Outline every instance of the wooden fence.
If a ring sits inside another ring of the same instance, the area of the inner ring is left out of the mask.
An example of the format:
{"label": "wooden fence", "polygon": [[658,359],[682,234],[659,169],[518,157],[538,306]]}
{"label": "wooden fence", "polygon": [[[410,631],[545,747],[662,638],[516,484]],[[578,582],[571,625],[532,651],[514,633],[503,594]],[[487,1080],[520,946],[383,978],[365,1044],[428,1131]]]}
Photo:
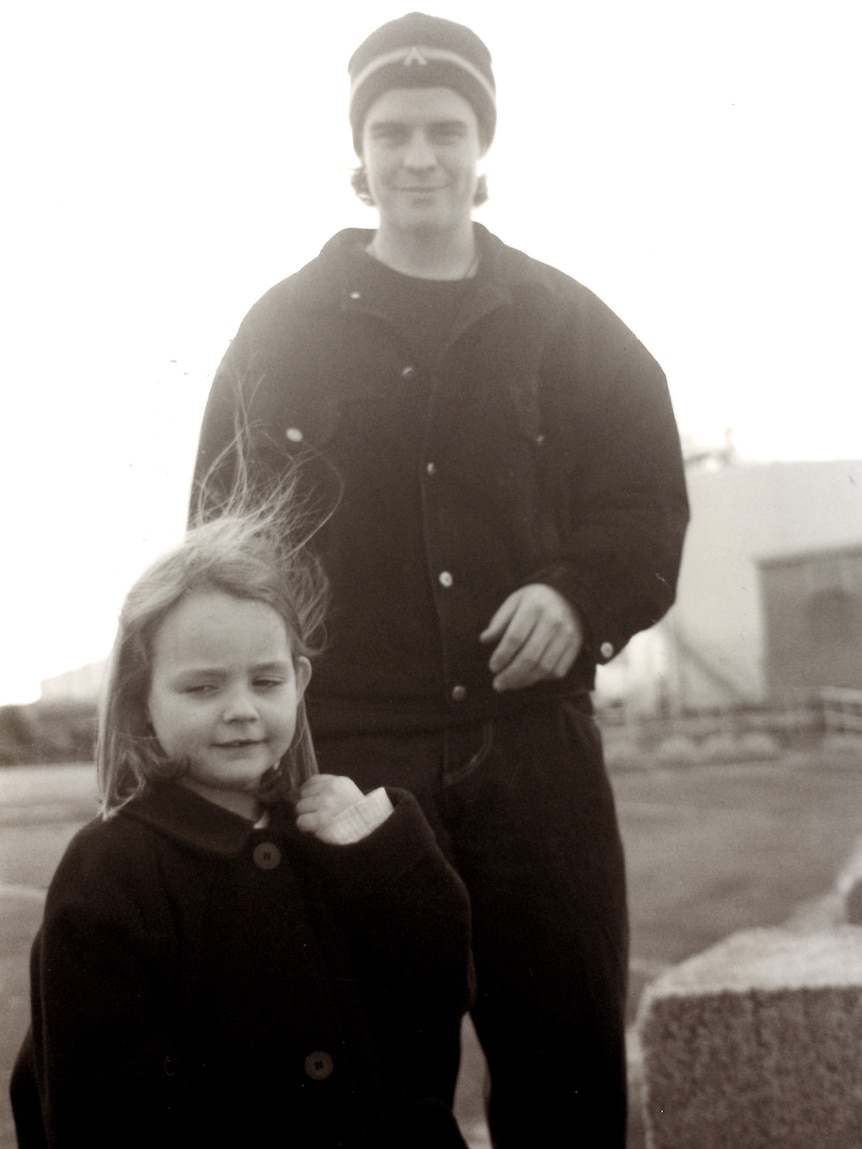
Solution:
{"label": "wooden fence", "polygon": [[766,757],[787,748],[822,743],[825,739],[842,740],[862,750],[862,691],[839,688],[826,688],[814,693],[791,696],[761,704],[742,704],[659,715],[632,714],[620,705],[599,708],[597,718],[610,750],[626,746],[648,751],[678,750],[681,756],[704,749],[713,757],[737,757],[740,751]]}

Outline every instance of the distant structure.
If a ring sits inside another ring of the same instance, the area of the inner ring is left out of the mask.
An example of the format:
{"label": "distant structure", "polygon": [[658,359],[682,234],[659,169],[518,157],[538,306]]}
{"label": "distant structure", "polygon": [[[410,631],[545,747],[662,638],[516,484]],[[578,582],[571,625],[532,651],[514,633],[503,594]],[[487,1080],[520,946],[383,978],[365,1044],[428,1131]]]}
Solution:
{"label": "distant structure", "polygon": [[687,472],[692,521],[686,542],[676,605],[660,624],[634,639],[624,652],[600,672],[598,703],[619,702],[636,714],[671,713],[763,702],[785,696],[789,690],[813,690],[829,686],[862,686],[862,460],[817,462],[735,463],[731,451],[705,452]]}
{"label": "distant structure", "polygon": [[39,700],[31,704],[0,706],[0,766],[53,762],[84,762],[92,759],[95,741],[97,704],[106,664],[102,662],[87,665],[43,681]]}
{"label": "distant structure", "polygon": [[862,544],[760,560],[760,582],[765,621],[765,676],[768,693],[774,698],[826,686],[850,688],[862,691]]}
{"label": "distant structure", "polygon": [[96,703],[106,669],[106,661],[94,662],[41,681],[41,702],[67,702]]}

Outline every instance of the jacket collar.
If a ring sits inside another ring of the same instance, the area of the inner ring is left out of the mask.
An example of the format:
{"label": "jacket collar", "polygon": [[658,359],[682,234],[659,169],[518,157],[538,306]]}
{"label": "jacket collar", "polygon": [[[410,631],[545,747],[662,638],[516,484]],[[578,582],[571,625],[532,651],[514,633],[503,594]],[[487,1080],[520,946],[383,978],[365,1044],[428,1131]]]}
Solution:
{"label": "jacket collar", "polygon": [[149,784],[143,793],[121,808],[119,815],[131,817],[152,827],[169,838],[197,851],[223,858],[237,857],[242,853],[254,830],[252,823],[176,783],[160,782]]}
{"label": "jacket collar", "polygon": [[[375,233],[370,229],[351,228],[340,231],[325,244],[318,257],[298,272],[295,280],[298,290],[295,297],[300,305],[315,310],[334,307],[340,310],[357,310],[357,300],[352,275],[356,253],[368,246]],[[541,265],[524,254],[506,245],[482,225],[474,222],[475,237],[481,257],[469,322],[499,306],[513,303],[513,292],[520,286],[542,282]]]}

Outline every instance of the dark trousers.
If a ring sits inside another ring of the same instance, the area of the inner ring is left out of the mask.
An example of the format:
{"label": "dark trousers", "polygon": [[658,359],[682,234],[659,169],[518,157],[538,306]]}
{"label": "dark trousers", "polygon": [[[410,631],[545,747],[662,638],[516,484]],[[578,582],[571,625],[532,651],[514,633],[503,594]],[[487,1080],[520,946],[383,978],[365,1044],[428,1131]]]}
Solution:
{"label": "dark trousers", "polygon": [[490,1068],[489,1124],[496,1149],[534,1149],[537,1145],[621,1149],[625,1146],[626,1084],[624,1033],[628,936],[623,855],[612,794],[604,767],[600,737],[587,705],[572,701],[549,703],[484,725],[428,733],[351,735],[316,740],[321,771],[351,775],[364,791],[385,784],[413,791],[471,894],[478,993],[472,1017]]}

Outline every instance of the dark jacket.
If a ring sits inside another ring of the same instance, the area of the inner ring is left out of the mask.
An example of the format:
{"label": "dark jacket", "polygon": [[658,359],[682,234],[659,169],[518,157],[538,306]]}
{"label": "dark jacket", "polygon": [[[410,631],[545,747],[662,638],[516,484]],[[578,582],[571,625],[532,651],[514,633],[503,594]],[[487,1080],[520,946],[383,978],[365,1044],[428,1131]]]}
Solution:
{"label": "dark jacket", "polygon": [[[688,511],[678,435],[662,370],[622,322],[591,292],[562,273],[510,248],[476,225],[482,260],[454,329],[433,365],[418,365],[375,299],[358,288],[370,232],[346,231],[333,238],[315,261],[265,294],[246,316],[216,375],[203,424],[196,473],[199,483],[234,436],[239,407],[250,421],[253,468],[277,475],[293,457],[303,459],[306,484],[322,510],[340,502],[316,539],[333,586],[329,652],[318,667],[309,697],[315,730],[405,728],[487,718],[543,694],[589,690],[596,666],[620,651],[633,634],[659,620],[673,601]],[[566,681],[496,695],[479,635],[509,593],[533,581],[550,584],[580,610],[589,641]]]}
{"label": "dark jacket", "polygon": [[267,829],[254,829],[248,822],[175,784],[161,784],[108,821],[85,826],[69,846],[49,890],[43,923],[32,953],[32,1027],[13,1077],[13,1101],[20,1146],[201,1149],[288,1144],[299,1148],[464,1147],[445,1096],[451,1085],[422,1064],[427,1043],[448,1032],[454,1042],[471,992],[467,898],[411,796],[394,791],[395,811],[381,827],[355,845],[329,846],[296,830],[290,809],[276,811]]}

